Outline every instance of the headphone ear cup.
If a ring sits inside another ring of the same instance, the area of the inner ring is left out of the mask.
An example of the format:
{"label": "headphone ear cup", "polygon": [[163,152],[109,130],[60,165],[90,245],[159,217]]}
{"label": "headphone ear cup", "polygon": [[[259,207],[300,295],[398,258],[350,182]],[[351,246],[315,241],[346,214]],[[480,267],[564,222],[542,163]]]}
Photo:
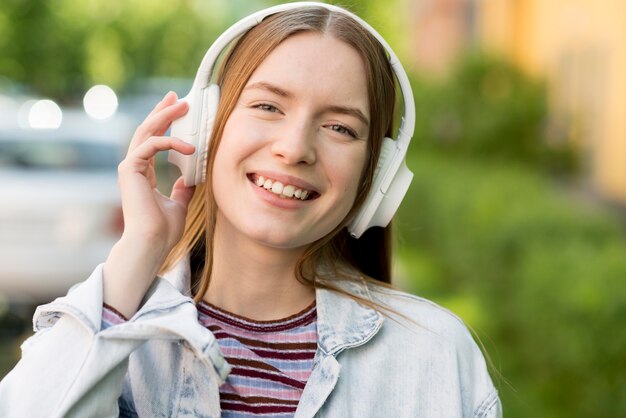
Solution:
{"label": "headphone ear cup", "polygon": [[413,177],[413,173],[408,168],[405,161],[403,160],[400,165],[384,196],[378,205],[367,227],[375,226],[386,227],[390,222],[407,192]]}
{"label": "headphone ear cup", "polygon": [[[199,146],[198,135],[200,120],[199,116],[203,106],[202,90],[198,90],[192,89],[187,96],[178,101],[188,103],[188,110],[185,115],[173,121],[170,128],[170,135],[180,139],[194,146],[197,150]],[[168,153],[168,161],[177,166],[180,170],[186,186],[192,186],[196,184],[196,170],[198,153],[196,152],[190,155],[185,155],[171,149]]]}
{"label": "headphone ear cup", "polygon": [[396,149],[395,141],[391,138],[385,137],[382,142],[379,156],[376,167],[374,171],[373,180],[372,182],[373,186],[380,183],[384,174],[388,169],[389,164],[392,159],[395,153]]}
{"label": "headphone ear cup", "polygon": [[353,217],[348,226],[348,230],[354,238],[359,238],[363,232],[371,226],[371,222],[385,193],[381,190],[383,181],[393,162],[397,151],[395,142],[392,138],[385,137],[382,142],[379,156],[374,173],[371,187],[366,198],[358,212]]}
{"label": "headphone ear cup", "polygon": [[397,210],[407,191],[413,176],[412,172],[408,169],[404,160],[404,155],[397,146],[396,141],[390,138],[384,137],[379,158],[374,174],[372,186],[362,206],[348,225],[348,230],[354,238],[358,238],[369,228],[373,226],[386,227]]}
{"label": "headphone ear cup", "polygon": [[220,92],[219,86],[215,84],[210,84],[204,91],[203,103],[200,117],[201,119],[199,133],[196,165],[195,172],[195,185],[206,182],[206,176],[209,146],[210,138],[212,131],[219,104]]}

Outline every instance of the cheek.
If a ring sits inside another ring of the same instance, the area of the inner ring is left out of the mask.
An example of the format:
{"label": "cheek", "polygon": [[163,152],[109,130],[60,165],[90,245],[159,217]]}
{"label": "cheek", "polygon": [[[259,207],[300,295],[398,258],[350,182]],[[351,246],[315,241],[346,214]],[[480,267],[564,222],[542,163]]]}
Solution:
{"label": "cheek", "polygon": [[220,148],[227,148],[223,153],[224,157],[237,160],[242,158],[254,152],[260,147],[264,145],[264,138],[268,137],[267,133],[262,130],[257,124],[251,123],[249,118],[242,117],[236,112],[234,112],[228,120],[223,130]]}
{"label": "cheek", "polygon": [[365,170],[368,162],[369,154],[364,144],[353,156],[350,160],[350,163],[345,165],[350,168],[351,189],[358,190],[365,179]]}
{"label": "cheek", "polygon": [[246,137],[242,135],[241,129],[237,129],[236,121],[230,119],[224,128],[217,152],[215,158],[213,174],[218,175],[222,172],[218,168],[224,169],[238,162],[246,152]]}
{"label": "cheek", "polygon": [[340,190],[343,197],[342,206],[351,208],[354,203],[363,180],[363,175],[366,162],[366,154],[365,150],[358,150],[360,151],[351,153],[350,157],[343,160],[334,165],[331,169],[335,176],[335,180],[336,184],[340,185]]}
{"label": "cheek", "polygon": [[350,193],[351,197],[351,204],[349,210],[353,207],[356,202],[356,200],[359,196],[359,192],[363,189],[364,183],[367,179],[366,173],[366,169],[369,162],[369,152],[368,153],[365,149],[355,160],[354,170],[352,175],[349,190],[345,193]]}

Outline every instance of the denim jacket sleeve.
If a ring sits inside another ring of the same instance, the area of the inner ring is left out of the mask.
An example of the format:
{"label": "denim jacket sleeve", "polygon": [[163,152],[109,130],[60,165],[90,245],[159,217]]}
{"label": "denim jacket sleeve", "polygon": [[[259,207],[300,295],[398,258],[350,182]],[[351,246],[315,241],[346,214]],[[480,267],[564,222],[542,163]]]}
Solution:
{"label": "denim jacket sleeve", "polygon": [[22,344],[22,359],[0,384],[0,417],[80,417],[93,416],[106,417],[118,415],[118,400],[122,390],[122,382],[127,371],[130,354],[147,341],[155,339],[160,340],[182,341],[206,363],[214,379],[220,383],[228,371],[212,333],[198,331],[195,307],[191,299],[184,296],[163,278],[157,278],[148,293],[141,308],[128,322],[101,331],[102,299],[102,266],[98,266],[88,280],[74,287],[68,294],[49,304],[38,307],[33,318],[35,334]]}

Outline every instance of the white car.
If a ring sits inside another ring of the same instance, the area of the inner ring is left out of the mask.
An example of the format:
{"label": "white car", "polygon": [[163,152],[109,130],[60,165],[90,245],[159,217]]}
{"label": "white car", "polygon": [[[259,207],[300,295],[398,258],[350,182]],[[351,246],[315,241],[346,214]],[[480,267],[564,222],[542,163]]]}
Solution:
{"label": "white car", "polygon": [[41,303],[63,294],[74,284],[87,278],[96,265],[104,261],[113,244],[119,239],[123,228],[123,223],[117,179],[117,167],[126,146],[119,138],[107,138],[105,129],[89,129],[82,126],[78,130],[74,124],[74,130],[60,129],[49,131],[6,129],[0,130],[0,296],[12,303]]}

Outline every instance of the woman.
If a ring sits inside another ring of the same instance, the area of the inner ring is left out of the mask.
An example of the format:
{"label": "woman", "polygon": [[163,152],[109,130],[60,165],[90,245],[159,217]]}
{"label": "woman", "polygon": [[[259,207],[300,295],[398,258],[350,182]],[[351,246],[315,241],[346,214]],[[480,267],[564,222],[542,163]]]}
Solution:
{"label": "woman", "polygon": [[171,123],[174,134],[197,112],[195,99],[177,101],[174,93],[167,94],[137,130],[119,172],[125,220],[125,232],[103,265],[68,295],[38,309],[34,319],[37,332],[23,347],[23,358],[0,386],[0,416],[271,416],[346,416],[499,417],[501,407],[481,354],[460,320],[430,302],[392,289],[389,285],[389,228],[369,230],[358,240],[348,237],[347,225],[354,234],[353,221],[368,201],[384,137],[391,135],[395,97],[393,73],[384,49],[368,29],[341,10],[332,6],[304,4],[271,14],[243,35],[224,60],[218,79],[219,101],[210,135],[207,162],[199,165],[207,180],[195,188],[178,179],[168,199],[155,189],[154,157],[159,150],[193,156],[196,147],[165,133]]}

